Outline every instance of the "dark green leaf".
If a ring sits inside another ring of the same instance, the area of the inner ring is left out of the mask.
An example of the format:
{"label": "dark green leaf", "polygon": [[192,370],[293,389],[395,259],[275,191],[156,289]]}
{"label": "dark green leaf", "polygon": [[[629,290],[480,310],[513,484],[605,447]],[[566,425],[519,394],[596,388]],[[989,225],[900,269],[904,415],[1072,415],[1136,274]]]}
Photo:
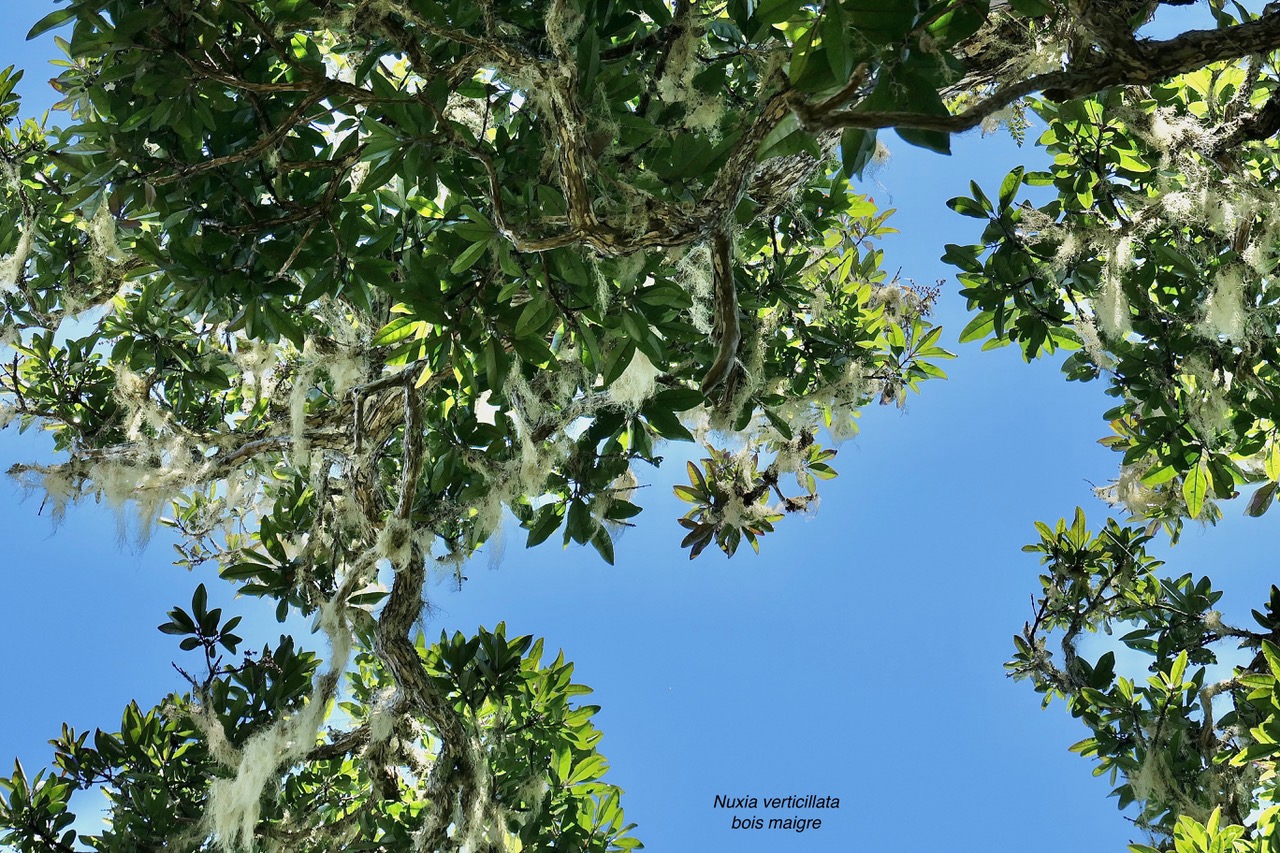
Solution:
{"label": "dark green leaf", "polygon": [[59,26],[75,17],[77,10],[73,7],[56,10],[41,18],[29,31],[26,36],[26,40],[32,40],[46,32]]}

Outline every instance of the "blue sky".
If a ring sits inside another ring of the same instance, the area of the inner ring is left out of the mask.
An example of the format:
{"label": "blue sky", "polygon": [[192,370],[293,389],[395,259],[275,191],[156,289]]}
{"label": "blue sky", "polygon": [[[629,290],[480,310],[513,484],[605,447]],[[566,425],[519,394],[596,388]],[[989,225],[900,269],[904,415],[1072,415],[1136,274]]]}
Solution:
{"label": "blue sky", "polygon": [[[711,551],[691,564],[679,548],[681,506],[669,489],[682,473],[678,447],[639,498],[647,510],[618,544],[616,568],[603,565],[589,549],[523,548],[523,533],[512,531],[496,569],[484,554],[466,569],[470,579],[460,593],[447,584],[430,587],[429,635],[507,621],[509,633],[535,633],[577,663],[577,679],[595,688],[604,751],[640,838],[654,851],[839,851],[920,847],[922,836],[956,850],[1120,850],[1140,837],[1106,797],[1110,787],[1066,747],[1086,735],[1060,704],[1042,712],[1034,691],[1003,676],[1013,634],[1029,616],[1038,564],[1019,548],[1034,538],[1033,520],[1054,520],[1082,504],[1096,525],[1107,509],[1091,493],[1114,473],[1117,457],[1095,443],[1105,432],[1103,386],[1065,383],[1054,363],[1023,364],[1013,348],[986,353],[954,342],[966,316],[952,270],[937,261],[944,243],[974,240],[974,225],[943,206],[975,179],[990,189],[1015,164],[1036,162],[1038,151],[1016,148],[1004,133],[984,139],[974,132],[957,140],[951,159],[914,149],[886,134],[893,159],[864,186],[881,206],[898,208],[884,266],[924,284],[947,278],[937,316],[958,359],[945,365],[951,380],[927,383],[905,410],[875,407],[864,412],[861,435],[840,445],[839,478],[824,484],[821,508],[808,519],[786,519],[756,557],[746,550],[730,561]],[[0,762],[17,755],[30,771],[46,763],[61,723],[114,730],[130,698],[148,706],[183,684],[170,665],[184,654],[154,627],[203,580],[217,603],[247,617],[241,633],[258,648],[280,632],[268,608],[231,596],[215,576],[172,568],[170,540],[159,530],[145,547],[119,537],[115,515],[94,505],[71,508],[60,527],[39,513],[40,500],[3,481],[0,529],[7,554],[0,562],[0,683],[9,699],[0,708]],[[1227,593],[1222,609],[1228,621],[1245,622],[1275,576],[1265,551],[1277,514],[1255,520],[1228,506],[1226,522],[1211,530],[1192,526],[1169,559],[1169,572],[1209,573]],[[730,831],[730,813],[712,808],[714,795],[784,795],[794,793],[839,796],[842,808],[824,816],[822,829],[803,833]],[[10,26],[0,32],[0,63],[27,67],[28,113],[49,102],[51,39],[22,43],[28,25],[54,6],[42,0],[8,0]],[[0,434],[0,468],[46,455],[46,442],[10,431]]]}

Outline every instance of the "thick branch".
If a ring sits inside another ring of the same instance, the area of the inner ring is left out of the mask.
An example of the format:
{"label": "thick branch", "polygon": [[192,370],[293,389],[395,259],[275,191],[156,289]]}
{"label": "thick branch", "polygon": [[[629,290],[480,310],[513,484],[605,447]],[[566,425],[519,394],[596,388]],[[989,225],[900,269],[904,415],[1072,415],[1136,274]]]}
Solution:
{"label": "thick branch", "polygon": [[948,132],[962,132],[977,126],[986,118],[1021,98],[1040,91],[1049,99],[1059,101],[1086,96],[1115,85],[1152,85],[1216,62],[1234,60],[1251,54],[1266,53],[1280,46],[1280,13],[1271,13],[1256,20],[1224,29],[1188,31],[1174,38],[1161,41],[1137,40],[1132,51],[1121,57],[1111,56],[1088,60],[1079,66],[1035,76],[1000,87],[993,94],[958,114],[936,115],[905,111],[859,111],[855,108],[827,111],[793,97],[791,105],[807,130],[816,131],[843,128],[878,128],[895,127]]}
{"label": "thick branch", "polygon": [[1274,94],[1257,112],[1240,121],[1233,130],[1215,144],[1212,153],[1216,160],[1229,157],[1238,146],[1249,141],[1266,139],[1280,132],[1280,100]]}
{"label": "thick branch", "polygon": [[[441,750],[428,779],[428,794],[433,805],[425,840],[425,849],[437,849],[450,822],[448,811],[453,803],[470,802],[482,770],[476,762],[483,760],[471,746],[473,738],[446,695],[428,677],[408,633],[424,608],[421,591],[426,578],[422,550],[411,544],[405,559],[395,567],[395,577],[390,595],[379,618],[375,641],[375,651],[388,668],[410,705],[430,721],[441,741]],[[414,389],[405,387],[404,392],[404,434],[400,492],[391,523],[403,526],[407,535],[417,489],[423,471],[422,402]]]}
{"label": "thick branch", "polygon": [[[716,310],[717,356],[705,374],[701,387],[704,394],[728,380],[736,365],[741,334],[738,313],[738,301],[733,277],[731,240],[722,230],[715,234],[712,243],[712,259]],[[726,400],[733,395],[726,393]]]}

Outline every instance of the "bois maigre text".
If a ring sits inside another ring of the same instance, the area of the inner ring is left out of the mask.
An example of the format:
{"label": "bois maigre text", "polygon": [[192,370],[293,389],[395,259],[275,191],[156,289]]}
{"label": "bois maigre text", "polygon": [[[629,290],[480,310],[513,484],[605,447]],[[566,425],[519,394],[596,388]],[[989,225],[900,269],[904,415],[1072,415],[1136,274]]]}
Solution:
{"label": "bois maigre text", "polygon": [[[714,808],[755,811],[759,809],[795,811],[811,809],[839,809],[839,797],[809,794],[767,797],[715,795]],[[809,829],[817,830],[822,828],[822,819],[817,817],[804,817],[798,814],[786,817],[771,817],[767,819],[756,814],[744,815],[734,815],[730,825],[730,829],[776,829],[803,832]]]}

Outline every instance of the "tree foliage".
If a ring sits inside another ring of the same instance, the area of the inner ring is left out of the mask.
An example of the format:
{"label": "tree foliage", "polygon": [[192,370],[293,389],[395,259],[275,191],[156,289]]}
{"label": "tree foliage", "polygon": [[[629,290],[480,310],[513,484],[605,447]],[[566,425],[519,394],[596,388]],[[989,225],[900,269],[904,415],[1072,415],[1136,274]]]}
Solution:
{"label": "tree foliage", "polygon": [[[1039,141],[1054,158],[1049,172],[1011,171],[994,202],[976,185],[972,196],[953,199],[953,209],[988,221],[981,245],[947,247],[947,258],[961,268],[970,306],[978,311],[961,338],[1019,345],[1029,359],[1062,347],[1076,350],[1063,367],[1070,378],[1087,381],[1105,376],[1118,405],[1106,414],[1114,434],[1105,443],[1124,455],[1119,480],[1104,495],[1138,517],[1161,521],[1176,534],[1182,518],[1218,518],[1215,500],[1233,498],[1241,487],[1260,482],[1247,511],[1260,516],[1271,505],[1280,471],[1275,390],[1280,354],[1277,350],[1276,225],[1269,213],[1275,202],[1277,150],[1273,144],[1243,144],[1268,108],[1274,84],[1256,64],[1213,66],[1148,89],[1114,89],[1096,97],[1035,108],[1048,126]],[[1046,204],[1016,203],[1021,183],[1053,187],[1057,192]]]}
{"label": "tree foliage", "polygon": [[[1160,563],[1145,552],[1152,535],[1110,520],[1096,533],[1089,531],[1084,513],[1078,508],[1071,523],[1037,524],[1041,540],[1023,549],[1040,555],[1045,568],[1034,616],[1015,639],[1016,655],[1006,666],[1015,678],[1029,678],[1047,702],[1060,696],[1092,732],[1071,750],[1097,759],[1096,774],[1109,773],[1121,808],[1137,803],[1136,825],[1180,851],[1223,850],[1270,852],[1276,846],[1279,807],[1274,803],[1275,759],[1280,749],[1280,588],[1274,587],[1263,611],[1252,612],[1258,629],[1228,626],[1213,606],[1222,595],[1207,577],[1158,578]],[[1152,655],[1151,674],[1144,683],[1116,672],[1116,655],[1110,650],[1091,662],[1079,655],[1075,646],[1085,632],[1131,628],[1119,639],[1124,646]],[[1256,653],[1251,663],[1216,683],[1207,676],[1229,642]],[[1060,660],[1049,651],[1050,635],[1060,647]],[[1148,853],[1152,846],[1133,845],[1135,853]]]}
{"label": "tree foliage", "polygon": [[[1250,511],[1263,512],[1280,478],[1272,282],[1277,119],[1269,54],[1280,42],[1280,16],[1210,6],[1219,26],[1156,42],[1137,35],[1156,4],[957,0],[617,4],[606,0],[75,0],[34,25],[33,34],[69,25],[59,91],[68,126],[19,121],[13,69],[0,73],[0,334],[14,356],[0,372],[5,419],[51,431],[60,459],[13,469],[54,507],[92,494],[176,528],[182,566],[211,562],[240,592],[277,601],[278,615],[314,615],[331,648],[325,661],[286,638],[251,655],[202,587],[159,628],[201,659],[188,691],[146,711],[130,705],[116,734],[62,731],[52,771],[1,779],[0,838],[24,850],[244,849],[623,850],[636,847],[581,695],[562,656],[544,666],[541,642],[495,630],[428,641],[416,630],[429,566],[461,580],[461,566],[512,513],[535,546],[555,535],[613,559],[616,531],[638,515],[636,467],[659,464],[662,441],[700,441],[706,456],[688,463],[683,544],[694,558],[713,544],[729,556],[811,504],[836,452],[821,442],[851,434],[860,407],[902,402],[950,358],[928,316],[939,291],[884,275],[877,239],[892,230],[883,212],[850,185],[878,153],[878,129],[945,154],[951,134],[1003,119],[1019,137],[1038,115],[1052,170],[1013,169],[993,200],[978,187],[951,207],[988,222],[978,245],[947,247],[976,316],[961,338],[1020,344],[1028,358],[1066,347],[1071,379],[1107,378],[1120,405],[1107,415],[1125,462],[1113,493],[1137,517],[1176,530],[1246,483],[1263,482]],[[1273,792],[1276,721],[1275,602],[1254,632],[1223,626],[1208,582],[1157,581],[1143,547],[1153,533],[1111,523],[1093,537],[1082,517],[1041,531],[1045,593],[1010,665],[1048,695],[1063,695],[1095,734],[1079,748],[1117,775],[1159,850],[1270,849],[1274,812],[1253,809]],[[1131,621],[1141,626],[1124,641],[1155,654],[1150,686],[1138,687],[1073,652],[1079,633]],[[112,820],[102,835],[77,838],[67,804],[75,788],[106,789]],[[1231,638],[1260,652],[1226,683],[1204,683],[1213,644]],[[1015,202],[1024,184],[1058,191],[1048,203]],[[1051,632],[1061,632],[1062,666],[1044,650]],[[1234,708],[1215,720],[1210,701],[1225,694]]]}

